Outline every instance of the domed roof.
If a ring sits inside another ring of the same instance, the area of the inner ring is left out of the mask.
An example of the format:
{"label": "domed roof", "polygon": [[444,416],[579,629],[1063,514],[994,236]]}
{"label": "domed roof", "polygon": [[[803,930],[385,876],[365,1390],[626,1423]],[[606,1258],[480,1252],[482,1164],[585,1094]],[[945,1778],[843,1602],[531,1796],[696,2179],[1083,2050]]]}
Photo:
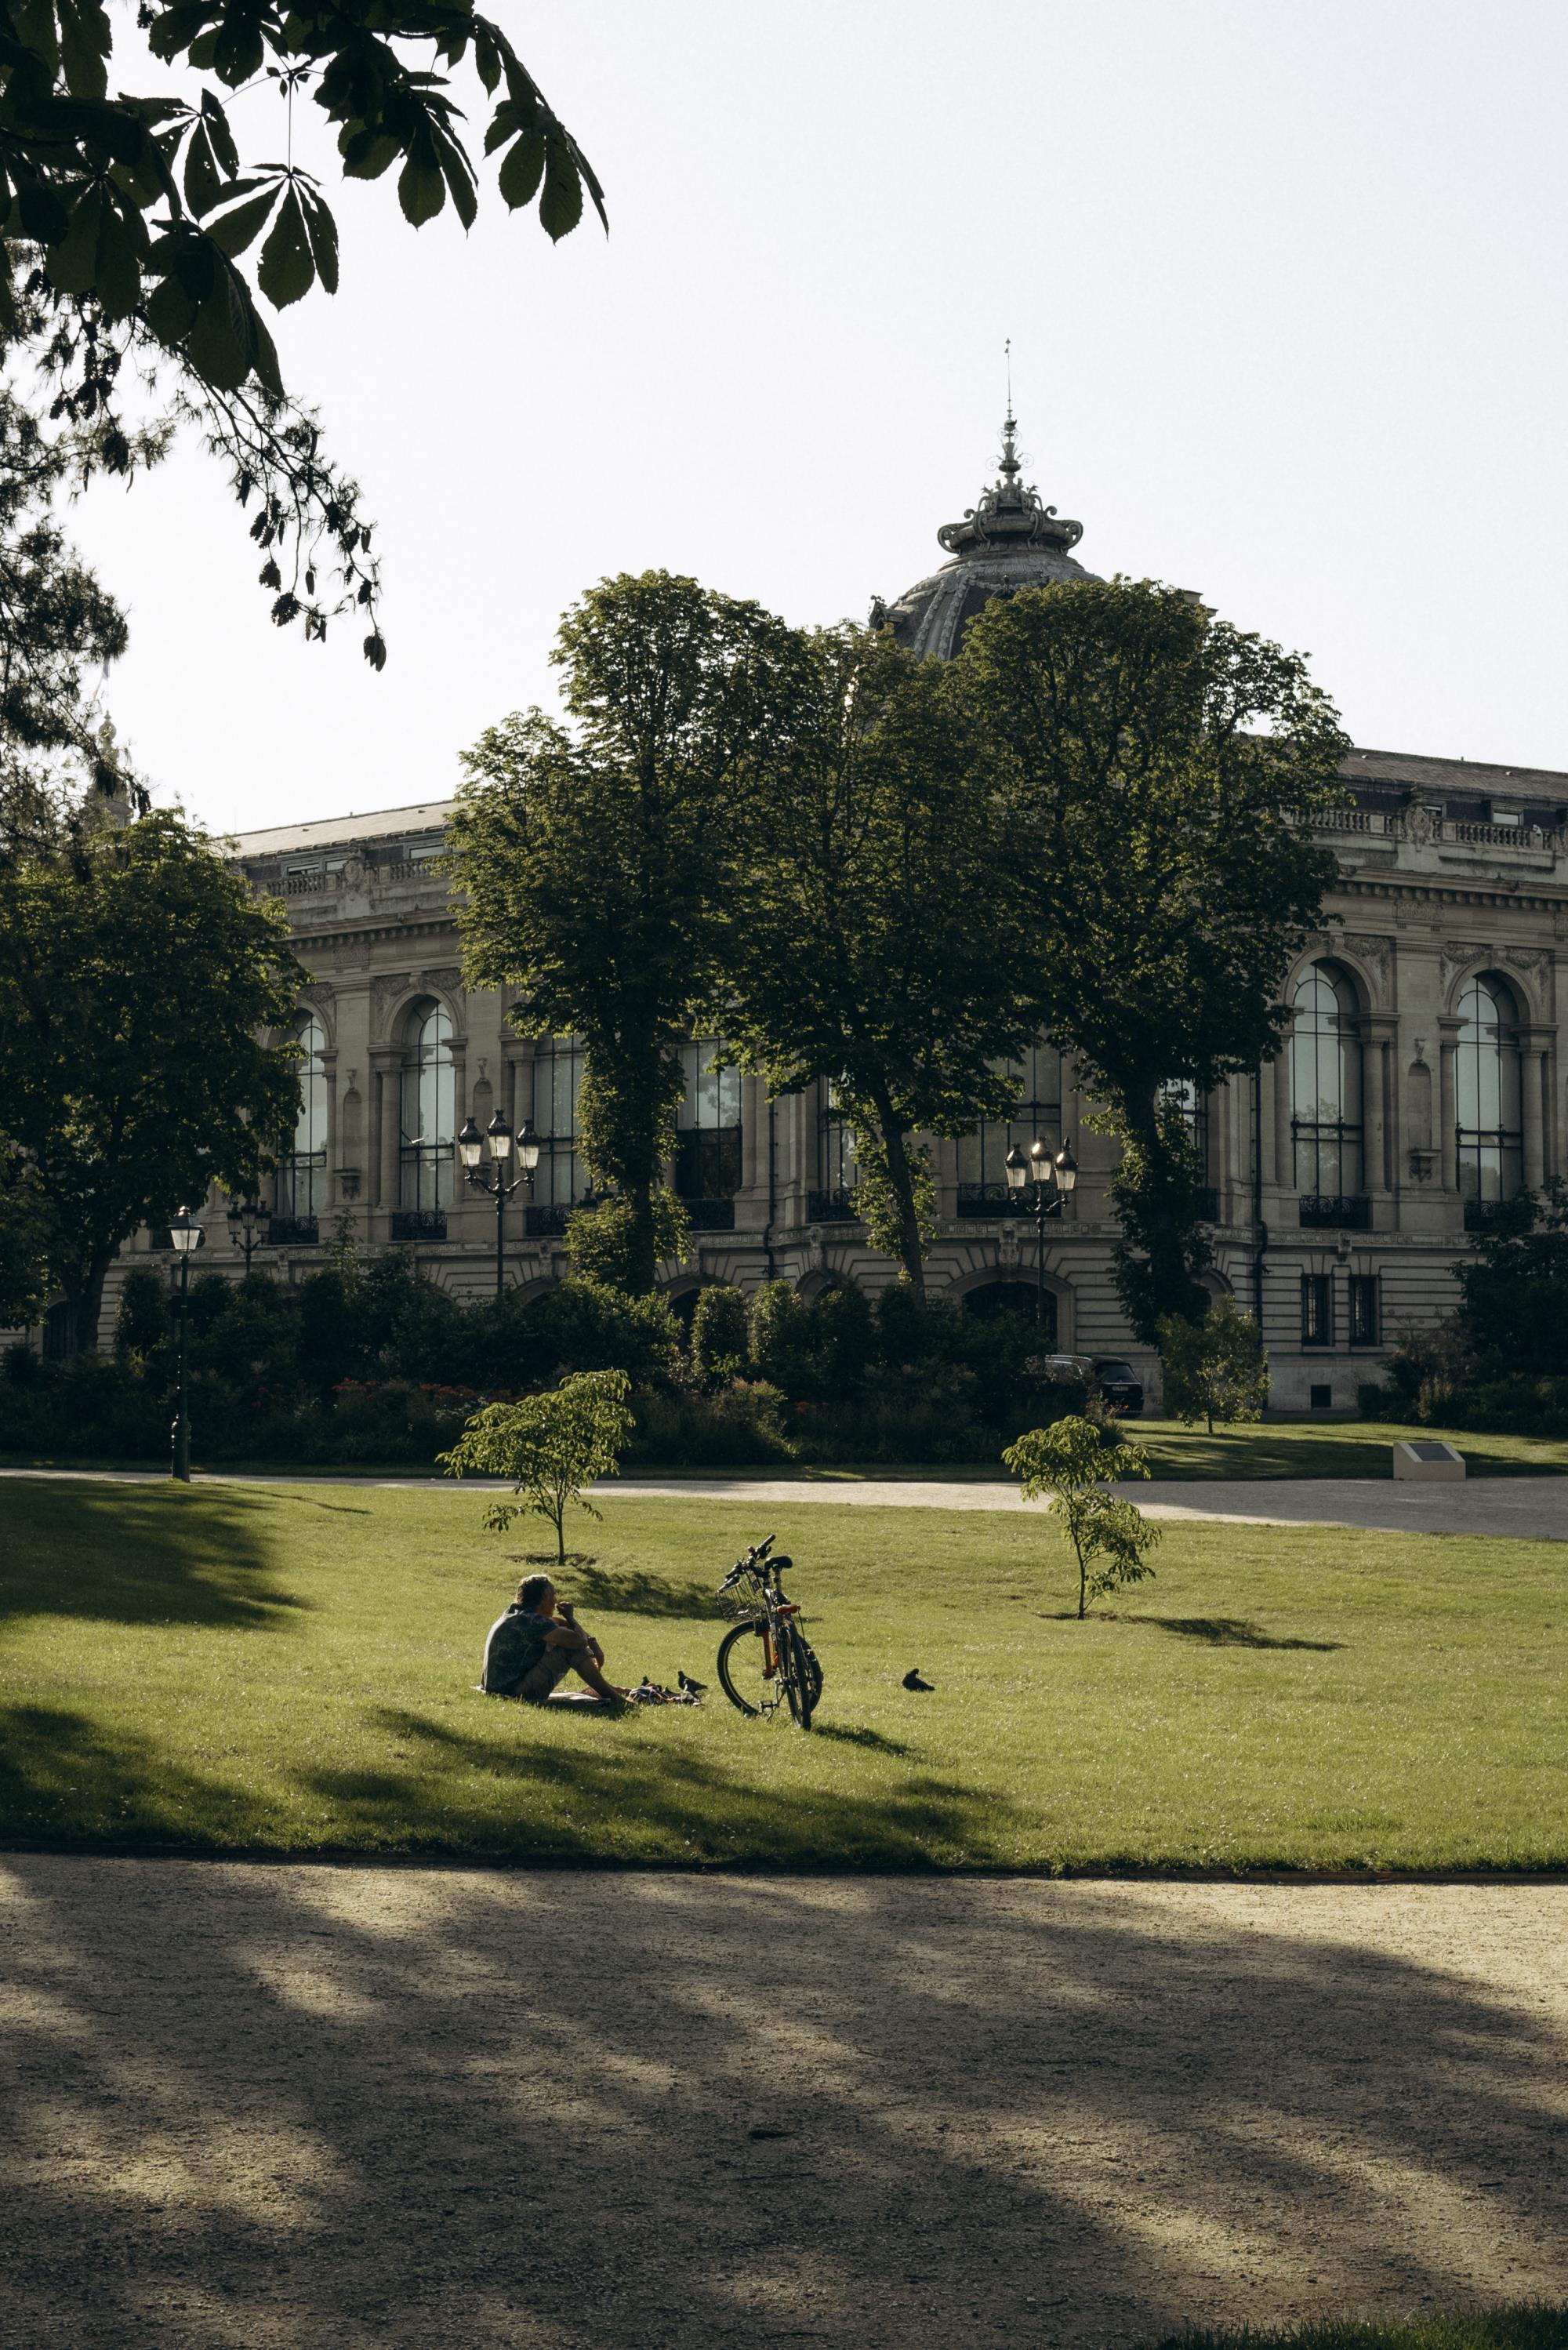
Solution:
{"label": "domed roof", "polygon": [[1010,409],[1002,427],[1003,442],[997,478],[961,522],[945,525],[936,536],[954,559],[905,592],[892,606],[873,605],[873,624],[892,626],[898,642],[919,656],[948,659],[955,653],[971,621],[994,596],[1013,594],[1019,588],[1094,577],[1070,554],[1084,534],[1081,523],[1058,517],[1055,508],[1044,504],[1034,486],[1021,484],[1022,464],[1016,452],[1016,421]]}

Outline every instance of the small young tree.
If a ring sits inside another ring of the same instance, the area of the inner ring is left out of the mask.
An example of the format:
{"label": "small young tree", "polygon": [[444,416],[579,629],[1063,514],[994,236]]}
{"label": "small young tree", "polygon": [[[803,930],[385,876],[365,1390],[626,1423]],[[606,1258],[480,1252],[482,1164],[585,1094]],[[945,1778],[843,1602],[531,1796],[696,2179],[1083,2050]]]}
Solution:
{"label": "small young tree", "polygon": [[495,1503],[485,1512],[487,1529],[504,1532],[518,1515],[533,1512],[547,1518],[556,1530],[558,1564],[566,1561],[564,1524],[566,1509],[575,1503],[599,1518],[585,1490],[594,1479],[617,1474],[633,1419],[628,1403],[631,1382],[623,1371],[598,1371],[571,1375],[553,1389],[517,1401],[490,1405],[469,1419],[455,1447],[437,1458],[448,1475],[494,1474],[512,1480],[518,1501]]}
{"label": "small young tree", "polygon": [[1120,1439],[1118,1432],[1075,1415],[1025,1433],[1002,1453],[1003,1463],[1018,1475],[1025,1500],[1050,1495],[1050,1513],[1059,1518],[1074,1548],[1079,1576],[1077,1616],[1083,1620],[1090,1599],[1154,1574],[1147,1556],[1159,1540],[1159,1529],[1147,1522],[1135,1506],[1106,1490],[1111,1479],[1150,1475],[1145,1451]]}
{"label": "small young tree", "polygon": [[1166,1408],[1187,1426],[1203,1418],[1211,1435],[1217,1423],[1259,1420],[1269,1396],[1270,1374],[1260,1329],[1255,1320],[1238,1306],[1233,1297],[1226,1294],[1212,1302],[1203,1320],[1195,1322],[1171,1315],[1162,1316],[1158,1326]]}
{"label": "small young tree", "polygon": [[1456,1317],[1459,1339],[1480,1361],[1485,1376],[1560,1376],[1568,1371],[1568,1182],[1554,1177],[1537,1194],[1524,1193],[1507,1203],[1486,1232],[1478,1236],[1469,1261],[1455,1268],[1462,1299]]}

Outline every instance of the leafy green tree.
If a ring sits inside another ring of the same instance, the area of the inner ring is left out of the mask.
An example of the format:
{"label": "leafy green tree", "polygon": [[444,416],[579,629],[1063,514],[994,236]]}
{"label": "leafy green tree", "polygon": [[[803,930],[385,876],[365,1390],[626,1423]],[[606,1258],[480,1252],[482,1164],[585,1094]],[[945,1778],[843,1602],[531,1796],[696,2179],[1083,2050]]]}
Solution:
{"label": "leafy green tree", "polygon": [[[280,626],[298,618],[318,637],[331,610],[363,610],[372,620],[365,651],[378,667],[385,654],[374,615],[377,578],[355,485],[327,462],[314,419],[286,397],[277,354],[256,295],[275,311],[338,283],[338,234],[317,175],[294,161],[295,108],[310,104],[332,130],[344,178],[377,179],[396,166],[400,209],[416,229],[451,204],[466,228],[477,214],[478,174],[463,143],[454,74],[469,64],[489,109],[483,151],[497,159],[497,191],[508,207],[533,207],[554,239],[577,224],[587,193],[603,218],[602,192],[587,163],[498,26],[466,6],[435,0],[379,0],[375,11],[328,0],[302,10],[259,9],[251,0],[149,0],[139,15],[155,59],[180,76],[159,94],[111,94],[115,19],[101,6],[0,0],[5,74],[0,88],[0,344],[40,360],[56,395],[51,412],[93,433],[88,466],[127,474],[149,449],[123,411],[124,386],[151,379],[168,419],[188,421],[227,463],[240,503],[256,502],[251,534],[267,556],[260,577]],[[283,162],[243,157],[225,97],[271,81],[287,121],[267,130],[249,108],[243,130]],[[335,598],[322,585],[329,563],[338,577]]]}
{"label": "leafy green tree", "polygon": [[794,1398],[809,1392],[813,1384],[813,1319],[809,1305],[792,1284],[780,1278],[761,1284],[751,1295],[748,1321],[748,1353],[756,1376]]}
{"label": "leafy green tree", "polygon": [[1012,1107],[1017,1088],[994,1065],[1030,1043],[1036,1026],[1023,1002],[1022,943],[1011,913],[1010,851],[996,796],[976,782],[970,727],[939,670],[900,652],[890,636],[846,626],[801,639],[793,709],[770,748],[769,786],[753,803],[727,966],[736,998],[725,1028],[742,1064],[760,1070],[776,1094],[830,1080],[853,1125],[870,1233],[923,1295],[923,1262],[934,1228],[931,1176],[917,1132],[955,1136]]}
{"label": "leafy green tree", "polygon": [[692,1375],[704,1385],[722,1386],[743,1375],[748,1357],[748,1303],[744,1291],[733,1284],[710,1284],[699,1291],[693,1309],[690,1351]]}
{"label": "leafy green tree", "polygon": [[1212,1300],[1203,1319],[1196,1323],[1164,1315],[1158,1326],[1166,1409],[1188,1426],[1203,1418],[1211,1435],[1216,1424],[1260,1420],[1268,1398],[1271,1377],[1259,1325],[1227,1294]]}
{"label": "leafy green tree", "polygon": [[74,1305],[79,1344],[95,1346],[105,1276],[118,1248],[141,1226],[163,1223],[182,1202],[199,1204],[214,1183],[235,1194],[252,1189],[294,1119],[298,1096],[296,1047],[258,1041],[290,1018],[299,977],[282,907],[253,901],[241,877],[177,816],[161,811],[70,854],[0,865],[0,927],[7,944],[0,964],[0,1091],[11,1139],[50,1202],[48,1275]]}
{"label": "leafy green tree", "polygon": [[1049,1495],[1049,1512],[1059,1520],[1074,1550],[1079,1578],[1077,1617],[1083,1620],[1091,1599],[1153,1575],[1147,1558],[1160,1538],[1158,1527],[1148,1523],[1134,1504],[1106,1491],[1113,1479],[1150,1475],[1144,1449],[1119,1439],[1119,1431],[1072,1415],[1023,1434],[1001,1455],[1005,1465],[1020,1477],[1023,1494],[1029,1501]]}
{"label": "leafy green tree", "polygon": [[12,1329],[28,1326],[40,1318],[50,1295],[49,1266],[55,1245],[56,1221],[50,1202],[35,1171],[19,1150],[0,1134],[0,1327]]}
{"label": "leafy green tree", "polygon": [[[566,1253],[577,1276],[631,1293],[640,1230],[634,1203],[621,1196],[601,1199],[593,1208],[576,1210],[568,1219],[566,1234]],[[691,1243],[691,1221],[683,1201],[665,1187],[652,1192],[652,1242],[657,1263],[679,1263],[689,1253]]]}
{"label": "leafy green tree", "polygon": [[1276,999],[1288,960],[1318,920],[1335,860],[1309,837],[1313,812],[1343,791],[1336,775],[1348,746],[1334,709],[1296,656],[1218,620],[1181,593],[1147,583],[1080,581],[993,600],[973,624],[947,676],[967,711],[989,786],[1010,810],[1009,836],[1026,919],[1039,1025],[1073,1054],[1121,1143],[1124,1161],[1112,1191],[1125,1232],[1116,1264],[1117,1285],[1136,1332],[1152,1344],[1162,1315],[1197,1319],[1204,1301],[1198,1277],[1207,1255],[1197,1215],[1201,1178],[1167,1087],[1186,1078],[1205,1091],[1276,1053],[1286,1015]]}
{"label": "leafy green tree", "polygon": [[624,1280],[636,1293],[653,1288],[660,1252],[657,1204],[684,1086],[680,1046],[722,994],[722,948],[736,819],[774,708],[788,632],[758,607],[709,593],[690,579],[655,572],[607,580],[584,597],[563,621],[556,653],[571,723],[563,727],[536,711],[490,730],[465,760],[468,774],[452,828],[452,858],[469,983],[521,989],[513,1022],[524,1035],[579,1035],[585,1050],[578,1121],[589,1168],[616,1185],[630,1209]]}
{"label": "leafy green tree", "polygon": [[1459,1341],[1475,1357],[1483,1377],[1568,1375],[1568,1181],[1552,1177],[1538,1193],[1522,1193],[1499,1208],[1490,1227],[1475,1238],[1468,1260],[1454,1268],[1462,1296],[1457,1317]]}
{"label": "leafy green tree", "polygon": [[493,1504],[485,1513],[486,1528],[504,1532],[520,1513],[535,1513],[545,1517],[556,1529],[558,1563],[566,1563],[565,1517],[574,1503],[600,1518],[585,1490],[593,1480],[616,1474],[634,1421],[628,1405],[630,1383],[624,1371],[604,1370],[569,1375],[555,1388],[515,1402],[492,1404],[470,1418],[455,1447],[437,1458],[448,1475],[498,1475],[512,1482],[518,1501]]}

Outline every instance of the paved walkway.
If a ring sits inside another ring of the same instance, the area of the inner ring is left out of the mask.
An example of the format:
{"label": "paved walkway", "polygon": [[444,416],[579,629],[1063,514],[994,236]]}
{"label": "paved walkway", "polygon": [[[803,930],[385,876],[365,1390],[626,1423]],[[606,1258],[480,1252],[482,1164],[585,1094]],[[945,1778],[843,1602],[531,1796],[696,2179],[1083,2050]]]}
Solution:
{"label": "paved walkway", "polygon": [[1282,2325],[1329,2309],[1374,2318],[1446,2302],[1567,2297],[1568,1887],[1262,1886],[739,1877],[238,1865],[30,1856],[0,1859],[0,2338],[25,2350],[599,2350],[607,2340],[675,2350],[782,2340],[861,2350],[962,2343],[979,2350],[1132,2350],[1195,2322]]}
{"label": "paved walkway", "polygon": [[[1397,1532],[1446,1533],[1568,1541],[1568,1476],[1485,1477],[1454,1485],[1370,1480],[1152,1481],[1128,1485],[1127,1493],[1148,1515],[1164,1520],[1221,1520],[1256,1524],[1323,1524]],[[631,1476],[594,1486],[596,1495],[739,1501],[782,1509],[805,1503],[1012,1511],[1044,1508],[1023,1501],[1015,1487],[1002,1482],[730,1477],[667,1478]],[[80,1478],[100,1482],[164,1482],[161,1472],[0,1469],[0,1478]],[[353,1480],[386,1490],[465,1491],[457,1482],[445,1479]],[[298,1483],[298,1478],[198,1472],[195,1482]]]}

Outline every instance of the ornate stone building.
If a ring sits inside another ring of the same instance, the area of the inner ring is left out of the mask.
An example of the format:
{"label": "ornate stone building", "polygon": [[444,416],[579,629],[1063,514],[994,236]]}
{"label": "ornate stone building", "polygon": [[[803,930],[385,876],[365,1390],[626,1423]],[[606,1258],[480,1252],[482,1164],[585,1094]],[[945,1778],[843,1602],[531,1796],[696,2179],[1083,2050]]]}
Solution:
{"label": "ornate stone building", "polygon": [[[1562,1169],[1565,1144],[1563,1079],[1556,1054],[1568,948],[1568,774],[1358,750],[1345,770],[1353,803],[1326,824],[1341,865],[1325,926],[1285,981],[1294,1028],[1280,1059],[1187,1107],[1208,1162],[1217,1278],[1262,1317],[1279,1407],[1342,1409],[1395,1336],[1452,1305],[1451,1265],[1491,1202]],[[565,1218],[587,1181],[575,1138],[578,1057],[569,1039],[537,1045],[509,1034],[499,993],[464,990],[444,883],[434,870],[449,805],[432,804],[247,834],[236,850],[255,887],[285,898],[309,983],[301,993],[299,1034],[307,1052],[296,1149],[280,1173],[267,1258],[287,1278],[305,1273],[343,1213],[369,1245],[409,1244],[440,1283],[477,1293],[494,1279],[494,1210],[453,1169],[452,1136],[469,1114],[483,1128],[498,1105],[543,1139],[534,1192],[506,1211],[506,1278],[527,1284],[561,1276]],[[1013,1120],[937,1147],[941,1214],[929,1283],[976,1309],[1043,1298],[1056,1346],[1090,1354],[1131,1354],[1110,1279],[1109,1145],[1089,1132],[1072,1066],[1044,1046],[1022,1072],[1023,1098]],[[850,1140],[827,1089],[770,1103],[756,1080],[711,1067],[712,1040],[692,1041],[673,1180],[692,1211],[693,1255],[670,1275],[676,1299],[711,1281],[857,1282],[874,1291],[895,1275],[857,1222]],[[938,533],[950,560],[880,614],[917,652],[946,658],[990,596],[1086,575],[1071,554],[1083,534],[1022,484],[1010,417],[999,477],[964,520]],[[1082,1173],[1061,1214],[1037,1226],[1006,1190],[1003,1162],[1012,1144],[1072,1137]],[[212,1216],[210,1267],[229,1261],[222,1216]]]}

